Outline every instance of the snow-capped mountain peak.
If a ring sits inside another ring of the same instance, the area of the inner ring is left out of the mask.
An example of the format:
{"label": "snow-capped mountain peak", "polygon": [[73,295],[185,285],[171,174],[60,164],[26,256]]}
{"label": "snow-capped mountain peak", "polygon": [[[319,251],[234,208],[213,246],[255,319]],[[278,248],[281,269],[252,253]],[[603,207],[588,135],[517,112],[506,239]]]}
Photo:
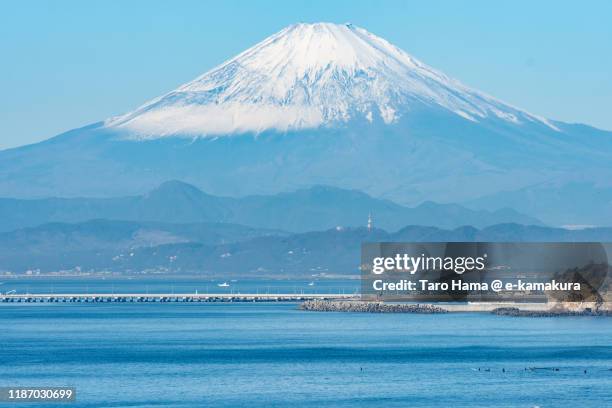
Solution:
{"label": "snow-capped mountain peak", "polygon": [[554,128],[548,121],[508,105],[467,87],[419,61],[387,41],[363,29],[350,24],[315,23],[289,26],[199,77],[125,115],[109,119],[105,126],[126,129],[137,138],[155,138],[168,135],[200,136],[221,135],[269,130],[286,131],[339,125],[355,120],[393,124],[416,107],[443,109],[475,122],[491,118],[519,124],[527,122],[539,122]]}

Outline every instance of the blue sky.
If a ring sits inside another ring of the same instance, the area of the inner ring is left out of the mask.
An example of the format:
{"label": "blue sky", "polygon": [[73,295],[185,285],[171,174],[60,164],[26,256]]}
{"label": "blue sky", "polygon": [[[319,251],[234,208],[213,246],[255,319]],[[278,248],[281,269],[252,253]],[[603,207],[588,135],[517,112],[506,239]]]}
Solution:
{"label": "blue sky", "polygon": [[160,94],[188,81],[287,25],[297,22],[351,22],[387,39],[416,57],[471,86],[536,114],[570,122],[582,122],[612,131],[612,2],[607,0],[571,1],[412,1],[185,1],[50,1],[4,0],[0,7],[0,149],[44,140],[61,132],[125,112]]}

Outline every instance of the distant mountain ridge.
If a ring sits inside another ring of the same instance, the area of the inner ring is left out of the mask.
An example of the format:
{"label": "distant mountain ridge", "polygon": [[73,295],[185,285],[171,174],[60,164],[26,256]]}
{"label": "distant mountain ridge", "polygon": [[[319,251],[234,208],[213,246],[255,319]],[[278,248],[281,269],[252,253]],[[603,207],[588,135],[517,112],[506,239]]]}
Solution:
{"label": "distant mountain ridge", "polygon": [[110,198],[54,198],[30,200],[10,199],[0,199],[0,232],[52,222],[81,222],[93,219],[181,223],[208,222],[220,222],[247,225],[251,227],[300,232],[329,229],[337,226],[352,227],[365,226],[369,216],[373,217],[374,226],[393,231],[408,224],[453,228],[463,225],[482,227],[499,223],[542,224],[537,219],[509,210],[489,211],[468,209],[459,205],[424,203],[414,208],[405,207],[387,200],[376,199],[358,191],[321,186],[268,196],[249,196],[241,198],[218,197],[203,192],[193,185],[177,181],[168,181],[148,193],[141,196]]}
{"label": "distant mountain ridge", "polygon": [[274,278],[344,275],[357,276],[361,246],[363,242],[564,242],[612,242],[612,228],[597,228],[575,231],[549,227],[502,224],[480,229],[468,226],[454,229],[446,229],[418,226],[407,226],[396,232],[390,233],[380,229],[355,228],[333,229],[294,234],[213,223],[188,224],[144,223],[121,221],[96,220],[77,224],[54,223],[0,234],[0,272],[8,271],[19,274],[29,271],[52,272],[61,271],[135,273],[193,274],[223,278],[229,277]]}

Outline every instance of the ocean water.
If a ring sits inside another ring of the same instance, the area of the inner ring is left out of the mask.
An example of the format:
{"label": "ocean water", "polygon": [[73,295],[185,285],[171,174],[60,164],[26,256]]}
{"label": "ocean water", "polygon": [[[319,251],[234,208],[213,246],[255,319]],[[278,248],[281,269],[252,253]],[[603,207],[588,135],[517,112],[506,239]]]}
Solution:
{"label": "ocean water", "polygon": [[[587,317],[551,318],[517,318],[478,314],[451,314],[443,315],[327,313],[298,311],[295,303],[260,304],[254,303],[209,304],[0,304],[0,386],[76,386],[77,401],[65,406],[80,407],[527,407],[612,407],[612,319]],[[15,405],[43,407],[41,403]]]}

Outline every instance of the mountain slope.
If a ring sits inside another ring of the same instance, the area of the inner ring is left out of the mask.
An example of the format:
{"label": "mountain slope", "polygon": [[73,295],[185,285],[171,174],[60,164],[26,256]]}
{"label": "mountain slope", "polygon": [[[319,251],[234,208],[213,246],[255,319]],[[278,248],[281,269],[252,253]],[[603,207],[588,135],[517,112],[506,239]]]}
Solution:
{"label": "mountain slope", "polygon": [[197,225],[143,224],[98,220],[79,224],[52,224],[0,234],[0,271],[22,272],[39,269],[43,272],[65,270],[131,272],[192,273],[223,278],[230,276],[279,278],[328,274],[358,275],[361,242],[538,242],[608,242],[612,240],[612,228],[597,228],[573,231],[556,228],[502,224],[480,229],[465,227],[450,230],[418,226],[408,226],[393,234],[379,229],[369,231],[365,228],[335,229],[287,235],[253,231],[250,239],[222,242],[219,238],[209,239],[215,230],[227,236],[217,225],[203,224]]}
{"label": "mountain slope", "polygon": [[[612,203],[602,199],[612,187],[612,133],[581,125],[571,125],[538,117],[463,85],[361,28],[346,25],[304,24],[289,27],[189,83],[124,115],[68,132],[41,143],[0,152],[0,196],[25,198],[40,197],[108,197],[144,194],[167,180],[180,179],[216,196],[270,195],[323,185],[362,191],[372,196],[414,207],[424,202],[461,203],[494,211],[508,206],[508,198],[530,215],[550,224],[586,224],[609,225],[612,214]],[[578,201],[568,186],[579,182],[587,186]],[[558,204],[562,211],[549,211],[550,205],[542,203]],[[553,189],[539,188],[551,184]],[[598,203],[594,212],[592,202]]]}
{"label": "mountain slope", "polygon": [[270,235],[281,237],[287,234],[281,231],[257,229],[234,224],[206,223],[175,224],[164,222],[144,222],[101,220],[91,220],[86,222],[70,224],[64,223],[48,223],[32,228],[26,228],[0,233],[0,271],[18,269],[22,271],[41,268],[45,270],[54,269],[70,269],[82,265],[89,269],[106,268],[113,269],[113,265],[120,264],[126,258],[133,256],[135,250],[147,247],[154,248],[165,245],[197,243],[201,245],[219,245],[231,242],[237,242]]}

